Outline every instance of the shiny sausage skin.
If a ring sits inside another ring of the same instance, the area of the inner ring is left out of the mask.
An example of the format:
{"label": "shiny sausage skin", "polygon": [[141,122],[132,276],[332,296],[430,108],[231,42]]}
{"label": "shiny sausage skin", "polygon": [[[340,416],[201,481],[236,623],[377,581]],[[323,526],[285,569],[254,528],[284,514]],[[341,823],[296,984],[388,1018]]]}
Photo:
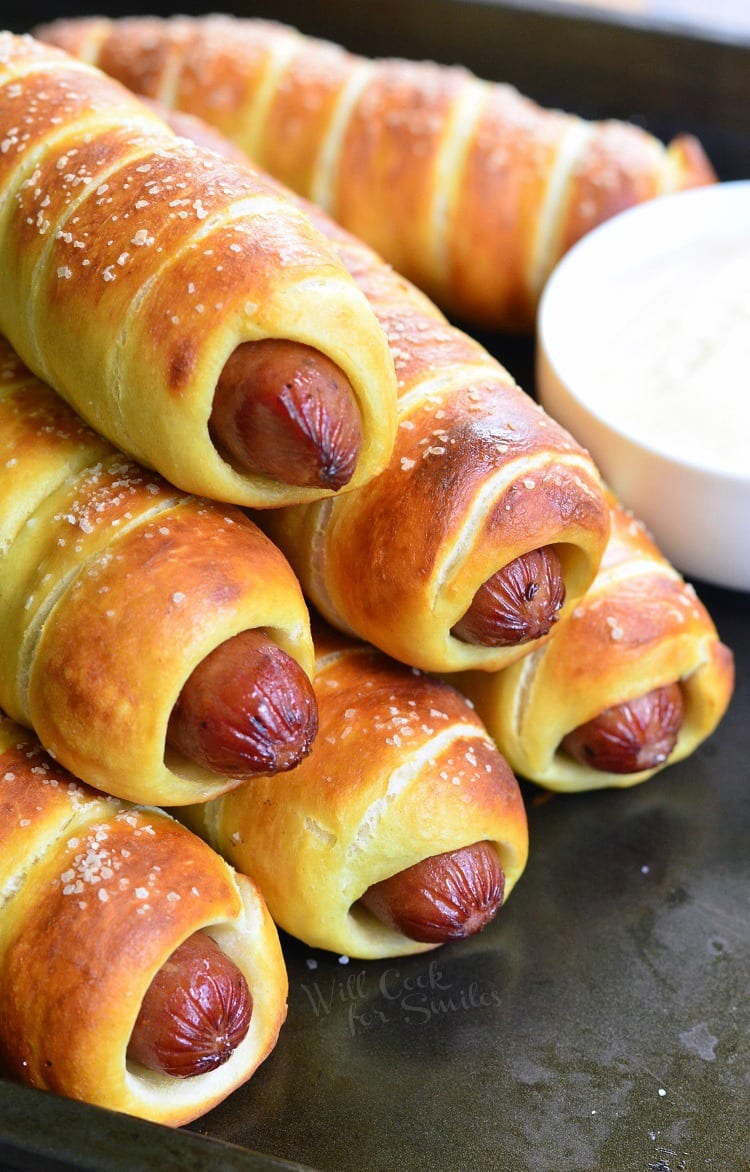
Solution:
{"label": "shiny sausage skin", "polygon": [[260,630],[249,630],[235,636],[219,646],[196,667],[185,684],[170,717],[167,738],[168,744],[193,762],[222,775],[240,778],[282,772],[294,767],[309,753],[318,728],[317,704],[311,683],[299,665]]}
{"label": "shiny sausage skin", "polygon": [[313,347],[287,340],[265,339],[239,345],[224,366],[215,392],[209,428],[214,443],[243,471],[265,476],[283,484],[336,490],[346,486],[354,472],[362,445],[362,423],[351,384],[339,367]]}
{"label": "shiny sausage skin", "polygon": [[595,718],[575,729],[563,739],[561,748],[578,761],[599,771],[618,773],[633,773],[655,768],[664,763],[673,751],[684,719],[684,707],[682,691],[678,683],[674,683],[653,690],[630,701],[608,708]]}
{"label": "shiny sausage skin", "polygon": [[520,556],[490,577],[478,590],[468,610],[452,629],[452,635],[463,642],[486,647],[512,646],[538,639],[549,633],[557,619],[565,597],[564,577],[560,560],[553,547],[543,547]]}
{"label": "shiny sausage skin", "polygon": [[415,941],[438,944],[476,934],[490,922],[503,903],[505,877],[494,850],[488,842],[480,842],[464,848],[432,856],[370,887],[359,901],[379,920]]}
{"label": "shiny sausage skin", "polygon": [[253,1003],[246,979],[234,963],[205,932],[198,931],[180,945],[157,973],[145,995],[127,1050],[127,1058],[150,1069],[179,1078],[192,1077],[215,1069],[227,1061],[247,1034],[252,1016]]}

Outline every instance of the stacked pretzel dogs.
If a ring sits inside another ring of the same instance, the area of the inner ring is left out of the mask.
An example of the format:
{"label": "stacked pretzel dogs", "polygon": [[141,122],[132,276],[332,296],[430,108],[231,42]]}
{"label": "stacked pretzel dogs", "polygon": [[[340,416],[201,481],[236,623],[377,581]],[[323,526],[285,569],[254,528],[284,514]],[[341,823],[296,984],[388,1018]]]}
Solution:
{"label": "stacked pretzel dogs", "polygon": [[[689,753],[716,728],[732,696],[732,657],[698,598],[604,485],[587,452],[531,400],[493,356],[448,320],[427,295],[488,321],[479,291],[494,296],[502,324],[529,325],[542,277],[562,245],[585,229],[597,163],[629,128],[596,129],[540,112],[541,132],[522,98],[486,89],[459,71],[358,62],[275,25],[213,21],[64,22],[26,38],[0,33],[0,586],[5,617],[0,645],[0,1063],[29,1084],[176,1126],[198,1117],[244,1082],[272,1050],[286,1014],[287,981],[278,927],[312,946],[372,959],[421,952],[481,931],[497,914],[526,867],[529,831],[517,774],[555,790],[635,784]],[[397,203],[420,214],[427,196],[410,128],[391,140],[383,127],[398,125],[398,101],[418,91],[456,122],[477,125],[475,145],[442,144],[429,176],[446,180],[448,158],[465,158],[462,195],[434,190],[430,223],[444,227],[420,257]],[[480,156],[507,106],[510,191],[499,197],[519,220],[507,230],[526,252],[467,285],[468,246],[445,228],[488,200]],[[599,216],[672,185],[711,181],[710,167],[696,142],[683,137],[667,151],[634,131],[633,172],[605,185]],[[404,269],[405,276],[305,197],[337,189],[333,209]],[[234,144],[194,117],[142,102],[121,85],[210,114]],[[398,150],[403,187],[368,233],[368,190],[374,215]],[[570,168],[564,211],[549,204],[561,181],[529,169],[543,161]],[[226,61],[247,80],[212,97],[212,84]],[[355,162],[350,192],[330,154],[336,144]],[[300,109],[319,122],[324,168]],[[261,173],[239,148],[249,148],[276,176]]]}

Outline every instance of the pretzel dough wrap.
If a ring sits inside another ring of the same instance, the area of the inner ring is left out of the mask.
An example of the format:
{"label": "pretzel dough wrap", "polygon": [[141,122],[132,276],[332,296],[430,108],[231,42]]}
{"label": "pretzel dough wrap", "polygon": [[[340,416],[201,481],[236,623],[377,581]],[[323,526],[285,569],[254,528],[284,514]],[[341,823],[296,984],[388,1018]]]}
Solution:
{"label": "pretzel dough wrap", "polygon": [[[248,1079],[273,1048],[286,1013],[287,976],[276,930],[255,884],[238,875],[205,844],[160,810],[135,807],[94,792],[70,777],[44,753],[36,740],[4,717],[0,719],[0,1058],[11,1075],[32,1086],[173,1126],[184,1124],[206,1112]],[[226,1062],[216,1070],[189,1078],[171,1078],[126,1060],[126,1051],[142,999],[153,977],[182,941],[203,929],[242,972],[252,996],[253,1010],[248,1033]]]}
{"label": "pretzel dough wrap", "polygon": [[247,871],[258,884],[276,923],[309,945],[367,959],[422,952],[436,946],[411,939],[380,922],[357,902],[368,888],[426,858],[486,840],[494,847],[505,876],[506,898],[524,870],[528,851],[526,816],[518,784],[469,705],[452,687],[391,662],[372,648],[323,631],[316,631],[316,685],[321,729],[310,756],[275,789],[261,779],[206,805],[180,810],[180,816],[241,871]]}
{"label": "pretzel dough wrap", "polygon": [[560,624],[553,639],[522,662],[495,674],[471,673],[453,680],[473,701],[499,747],[517,773],[549,789],[573,792],[610,786],[627,787],[648,779],[657,769],[626,773],[596,770],[560,750],[563,737],[609,708],[642,696],[665,685],[679,682],[685,712],[675,747],[659,769],[688,756],[714,730],[729,704],[733,687],[733,656],[720,641],[712,620],[692,588],[665,559],[639,522],[611,497],[613,526],[611,540],[595,583],[566,621]]}
{"label": "pretzel dough wrap", "polygon": [[[300,201],[366,296],[388,338],[395,361],[399,392],[399,428],[390,467],[371,485],[343,500],[268,512],[257,519],[289,556],[309,596],[333,626],[355,633],[395,657],[428,670],[449,671],[463,667],[498,668],[527,653],[538,631],[511,645],[467,642],[455,628],[484,584],[514,561],[548,545],[561,560],[560,576],[568,610],[591,581],[603,551],[610,521],[596,472],[587,454],[516,386],[506,370],[477,343],[451,325],[425,296],[313,205]],[[163,111],[177,133],[211,143],[212,148],[236,158],[236,148],[198,118]],[[514,597],[515,617],[523,621],[526,597]]]}
{"label": "pretzel dough wrap", "polygon": [[368,305],[332,250],[303,213],[253,169],[238,167],[175,136],[152,112],[114,81],[52,47],[3,33],[0,37],[0,287],[0,328],[29,366],[117,446],[185,490],[221,500],[260,508],[328,496],[332,490],[286,484],[235,467],[216,449],[209,430],[214,393],[227,360],[243,343],[272,338],[308,345],[333,362],[350,382],[363,430],[359,456],[347,489],[364,483],[379,471],[391,452],[395,423],[395,381],[388,346]]}
{"label": "pretzel dough wrap", "polygon": [[667,191],[713,182],[716,176],[696,138],[682,134],[666,146],[638,126],[620,121],[591,122],[537,105],[508,85],[481,81],[464,69],[424,62],[366,59],[273,22],[213,16],[200,18],[61,21],[40,31],[41,35],[94,62],[133,89],[207,119],[238,143],[257,164],[318,204],[453,313],[495,328],[531,330],[540,291],[557,260],[578,238],[615,213]]}
{"label": "pretzel dough wrap", "polygon": [[84,426],[60,399],[26,370],[4,340],[0,338],[0,607],[4,617],[0,646],[0,704],[16,721],[34,728],[42,743],[69,771],[111,794],[146,803],[175,805],[203,800],[239,783],[165,752],[168,718],[187,678],[212,650],[241,631],[261,628],[310,675],[314,660],[308,613],[298,582],[283,556],[241,511],[188,497],[130,461]]}

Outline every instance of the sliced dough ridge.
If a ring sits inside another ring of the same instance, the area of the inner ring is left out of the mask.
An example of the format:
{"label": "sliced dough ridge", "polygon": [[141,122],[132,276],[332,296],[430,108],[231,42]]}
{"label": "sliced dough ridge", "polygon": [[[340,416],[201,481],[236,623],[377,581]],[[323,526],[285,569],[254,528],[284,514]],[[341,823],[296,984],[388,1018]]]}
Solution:
{"label": "sliced dough ridge", "polygon": [[338,173],[342,142],[345,135],[352,112],[373,72],[373,66],[365,60],[359,60],[352,70],[339,96],[334,116],[325,139],[319,152],[310,194],[312,202],[327,210],[335,217],[336,213],[334,195],[338,185]]}
{"label": "sliced dough ridge", "polygon": [[593,128],[579,118],[571,118],[567,132],[562,139],[556,158],[554,167],[549,175],[544,203],[541,209],[536,232],[535,246],[528,274],[528,289],[533,298],[537,299],[559,256],[566,209],[566,197],[571,176],[591,137]]}
{"label": "sliced dough ridge", "polygon": [[432,268],[437,288],[445,288],[449,280],[451,264],[449,237],[452,207],[460,196],[461,180],[464,162],[487,95],[487,85],[477,79],[467,76],[466,83],[451,112],[448,129],[436,163],[432,215],[432,239],[433,245]]}

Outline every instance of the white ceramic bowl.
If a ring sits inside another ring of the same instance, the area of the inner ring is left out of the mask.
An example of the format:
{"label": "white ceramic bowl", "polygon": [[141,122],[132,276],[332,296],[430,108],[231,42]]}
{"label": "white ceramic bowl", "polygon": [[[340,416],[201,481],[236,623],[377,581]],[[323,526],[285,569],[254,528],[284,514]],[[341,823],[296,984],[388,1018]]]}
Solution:
{"label": "white ceramic bowl", "polygon": [[735,589],[750,590],[750,181],[739,181],[660,197],[615,217],[580,241],[560,262],[546,286],[540,306],[537,340],[537,388],[542,405],[589,450],[612,489],[649,527],[662,550],[685,575]]}

